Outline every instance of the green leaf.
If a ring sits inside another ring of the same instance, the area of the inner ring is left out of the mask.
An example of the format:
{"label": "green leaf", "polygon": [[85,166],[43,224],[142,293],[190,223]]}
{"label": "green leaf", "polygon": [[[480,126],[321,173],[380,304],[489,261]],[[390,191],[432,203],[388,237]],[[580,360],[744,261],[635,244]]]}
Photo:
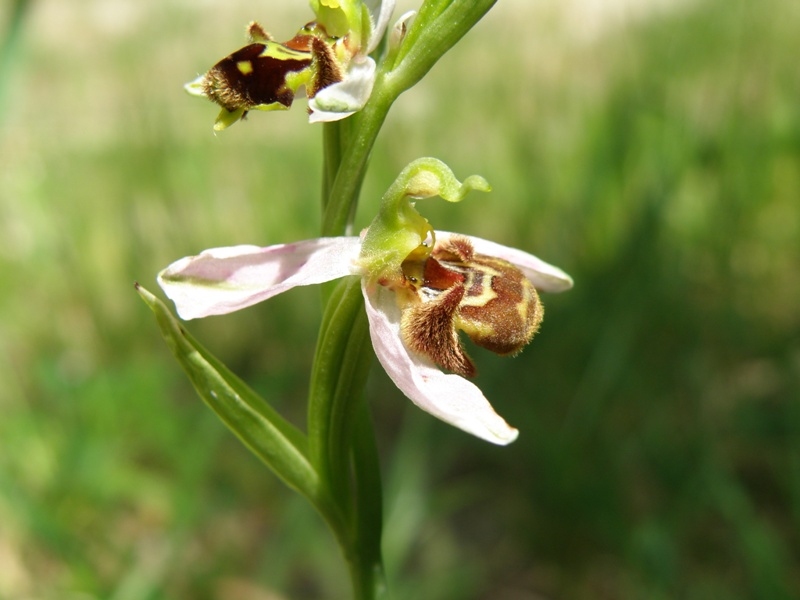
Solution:
{"label": "green leaf", "polygon": [[199,395],[204,401],[245,445],[291,487],[309,498],[318,508],[327,502],[320,495],[319,477],[308,459],[307,440],[304,434],[287,421],[223,364],[198,343],[184,328],[162,301],[136,283],[136,289],[155,315],[163,336],[172,352],[187,374]]}

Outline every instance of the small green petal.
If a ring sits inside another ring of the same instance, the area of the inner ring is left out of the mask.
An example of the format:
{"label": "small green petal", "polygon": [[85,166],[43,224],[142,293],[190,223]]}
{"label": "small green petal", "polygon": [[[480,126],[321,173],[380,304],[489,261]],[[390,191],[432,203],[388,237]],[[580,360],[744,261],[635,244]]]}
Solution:
{"label": "small green petal", "polygon": [[251,107],[250,110],[270,111],[283,110],[289,110],[290,107],[284,105],[279,102],[275,102],[268,104],[262,104],[256,105]]}
{"label": "small green petal", "polygon": [[241,107],[234,111],[229,111],[223,108],[217,117],[213,129],[216,131],[221,131],[238,121],[243,117],[246,111],[243,107]]}

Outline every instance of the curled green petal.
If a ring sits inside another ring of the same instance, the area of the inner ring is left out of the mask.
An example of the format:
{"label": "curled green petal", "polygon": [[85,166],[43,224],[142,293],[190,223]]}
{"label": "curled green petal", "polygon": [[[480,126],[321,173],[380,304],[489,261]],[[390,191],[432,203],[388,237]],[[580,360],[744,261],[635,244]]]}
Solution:
{"label": "curled green petal", "polygon": [[137,284],[136,289],[155,315],[164,338],[170,349],[189,377],[198,394],[242,442],[292,488],[302,493],[318,506],[322,500],[319,496],[319,479],[307,456],[307,437],[284,419],[240,379],[191,337],[163,303],[151,293]]}
{"label": "curled green petal", "polygon": [[460,202],[468,192],[473,190],[486,192],[491,191],[491,187],[483,177],[476,175],[471,175],[462,183],[458,181],[448,166],[440,160],[433,158],[420,158],[408,165],[398,178],[393,187],[398,185],[402,187],[405,195],[417,198],[425,198],[437,195],[450,202]]}
{"label": "curled green petal", "polygon": [[399,273],[402,262],[416,249],[429,252],[432,247],[433,229],[425,218],[418,213],[411,200],[439,196],[450,202],[459,202],[472,190],[488,192],[492,189],[483,177],[473,175],[460,182],[445,163],[437,159],[428,157],[415,160],[404,169],[383,197],[380,209],[368,230],[362,248],[361,261],[363,269],[373,278],[392,277],[393,273]]}

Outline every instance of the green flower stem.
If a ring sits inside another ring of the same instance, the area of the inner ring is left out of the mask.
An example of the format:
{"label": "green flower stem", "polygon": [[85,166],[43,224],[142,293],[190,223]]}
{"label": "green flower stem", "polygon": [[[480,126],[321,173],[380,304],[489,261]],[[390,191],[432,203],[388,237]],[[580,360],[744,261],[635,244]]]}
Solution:
{"label": "green flower stem", "polygon": [[455,0],[448,3],[447,0],[429,0],[421,8],[399,50],[394,57],[391,64],[393,84],[404,90],[416,84],[450,48],[451,48],[493,7],[497,0]]}
{"label": "green flower stem", "polygon": [[323,124],[323,176],[321,197],[322,199],[322,210],[325,211],[338,168],[341,161],[342,151],[342,121],[327,123]]}
{"label": "green flower stem", "polygon": [[365,317],[359,277],[350,277],[343,280],[336,286],[327,304],[320,331],[311,380],[308,417],[309,457],[321,477],[323,485],[327,486],[345,511],[350,509],[347,501],[349,497],[348,441],[347,436],[349,424],[343,421],[354,419],[351,406],[360,393],[357,383],[363,387],[365,377],[360,370],[361,348],[368,339],[368,330],[363,322]]}
{"label": "green flower stem", "polygon": [[[312,372],[308,417],[309,459],[319,477],[323,495],[329,495],[346,522],[344,530],[331,524],[349,565],[354,597],[358,600],[376,600],[387,595],[381,557],[382,497],[378,455],[368,409],[362,398],[372,352],[359,279],[347,278],[334,287],[328,286],[323,291],[326,306]],[[422,78],[442,55],[448,50],[489,10],[496,0],[430,0],[424,4],[408,37],[396,53],[380,65],[369,101],[361,111],[342,122],[325,124],[323,133],[322,236],[349,234],[372,148],[390,108],[399,95]]]}
{"label": "green flower stem", "polygon": [[369,156],[381,127],[397,94],[393,94],[382,85],[384,78],[379,71],[369,101],[361,111],[347,120],[353,120],[351,132],[346,148],[342,155],[338,170],[332,184],[323,216],[322,229],[322,236],[341,235],[346,232],[355,209],[368,163]]}
{"label": "green flower stem", "polygon": [[420,7],[416,14],[409,30],[405,38],[403,48],[407,49],[417,43],[418,38],[424,30],[426,25],[436,19],[448,6],[453,0],[425,0]]}
{"label": "green flower stem", "polygon": [[[327,201],[323,198],[324,212],[321,232],[323,236],[341,235],[347,232],[354,214],[371,152],[378,134],[393,102],[402,91],[388,84],[387,75],[379,70],[369,101],[361,111],[347,120],[352,122],[348,143],[341,154],[338,169],[329,190]],[[324,171],[326,175],[330,169],[326,164]],[[326,145],[326,157],[330,154]]]}
{"label": "green flower stem", "polygon": [[359,584],[365,590],[372,590],[373,595],[364,597],[384,598],[388,596],[382,565],[380,561],[383,519],[382,502],[382,491],[378,453],[370,412],[366,403],[362,403],[357,417],[355,433],[353,439],[353,464],[355,485],[356,517],[355,528],[361,554],[361,564],[368,567],[372,565],[372,569],[362,569]]}
{"label": "green flower stem", "polygon": [[325,472],[328,480],[332,470],[329,465],[330,458],[327,454],[327,437],[330,427],[330,415],[332,411],[333,396],[342,359],[347,332],[355,317],[345,304],[345,293],[348,280],[342,280],[333,287],[327,301],[317,343],[310,383],[308,414],[309,456],[317,472]]}
{"label": "green flower stem", "polygon": [[[374,354],[372,350],[369,329],[360,288],[360,281],[356,280],[346,289],[342,304],[346,303],[353,308],[353,319],[346,337],[342,360],[336,383],[330,415],[329,428],[327,436],[327,455],[336,461],[331,463],[332,473],[339,485],[347,481],[349,473],[349,453],[359,410],[364,403],[363,392]],[[336,488],[337,497],[350,498],[350,485]]]}
{"label": "green flower stem", "polygon": [[362,416],[367,410],[363,399],[363,390],[373,355],[359,278],[351,277],[341,281],[331,293],[323,320],[312,374],[308,416],[309,458],[319,476],[323,494],[331,497],[345,520],[346,528],[343,532],[333,528],[349,566],[355,599],[374,600],[385,587],[380,549],[382,502],[377,452],[368,416]]}
{"label": "green flower stem", "polygon": [[[347,491],[351,496],[353,517],[350,523],[353,543],[347,557],[355,598],[374,600],[387,597],[387,590],[383,568],[381,547],[382,531],[382,488],[377,448],[368,406],[364,398],[363,391],[371,362],[374,355],[368,332],[368,322],[363,307],[363,298],[362,307],[350,338],[348,353],[356,358],[351,373],[340,379],[333,414],[330,440],[332,452],[348,452],[344,458],[349,458],[352,465],[352,484]],[[349,472],[344,471],[340,475],[344,481]],[[356,292],[360,295],[360,286]]]}
{"label": "green flower stem", "polygon": [[[330,493],[342,513],[346,515],[349,537],[343,538],[337,534],[349,568],[354,598],[361,600],[375,600],[386,597],[387,590],[383,570],[381,550],[382,514],[382,496],[379,465],[372,427],[367,408],[362,398],[369,366],[373,355],[359,278],[350,278],[339,283],[335,288],[325,287],[323,294],[326,304],[312,374],[308,421],[310,458],[321,478],[322,484]],[[346,121],[326,124],[324,133],[323,200],[322,236],[346,234],[352,225],[371,150],[390,107],[397,95],[382,92],[380,74],[370,100],[363,110]]]}

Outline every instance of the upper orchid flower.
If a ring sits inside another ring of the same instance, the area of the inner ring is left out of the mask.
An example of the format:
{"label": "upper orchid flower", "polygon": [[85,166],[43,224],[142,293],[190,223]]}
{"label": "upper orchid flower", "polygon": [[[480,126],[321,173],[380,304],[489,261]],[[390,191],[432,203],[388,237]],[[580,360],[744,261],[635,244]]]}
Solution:
{"label": "upper orchid flower", "polygon": [[511,443],[519,433],[498,416],[479,389],[466,379],[475,373],[474,365],[462,347],[457,331],[463,331],[477,344],[500,354],[516,354],[529,342],[541,322],[543,310],[536,290],[556,292],[570,289],[573,280],[561,270],[525,252],[474,237],[433,230],[408,199],[439,195],[450,201],[459,201],[470,189],[489,190],[484,179],[472,176],[460,184],[442,162],[424,158],[409,166],[385,196],[380,213],[361,237],[329,237],[267,247],[241,246],[211,249],[175,262],[159,274],[158,282],[175,304],[183,320],[229,313],[262,301],[297,286],[317,284],[348,276],[360,276],[372,341],[379,362],[400,390],[422,409],[451,424],[497,445]]}
{"label": "upper orchid flower", "polygon": [[309,101],[310,122],[335,121],[346,117],[361,109],[369,98],[375,78],[376,64],[369,56],[383,36],[394,6],[394,0],[310,0],[317,19],[307,24],[291,39],[282,43],[277,42],[255,21],[248,26],[249,44],[221,60],[206,73],[184,86],[192,94],[206,97],[223,107],[214,125],[214,130],[222,130],[242,118],[251,110],[284,110],[289,109],[299,88],[304,85]]}

